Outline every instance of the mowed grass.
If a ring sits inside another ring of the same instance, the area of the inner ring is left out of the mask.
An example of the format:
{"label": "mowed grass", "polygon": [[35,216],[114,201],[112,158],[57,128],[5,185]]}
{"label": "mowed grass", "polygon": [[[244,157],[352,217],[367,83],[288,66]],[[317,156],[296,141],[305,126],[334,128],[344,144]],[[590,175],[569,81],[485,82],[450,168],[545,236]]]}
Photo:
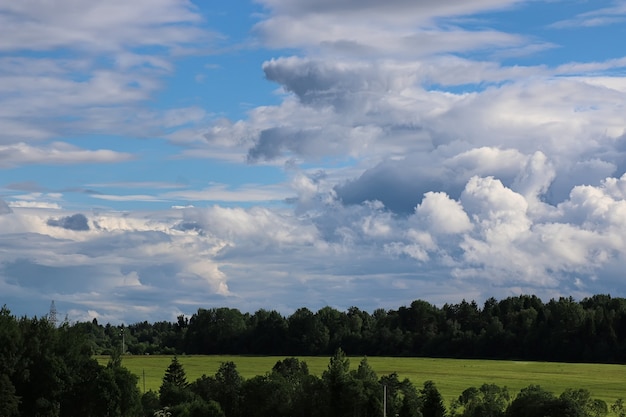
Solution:
{"label": "mowed grass", "polygon": [[[438,359],[424,358],[368,357],[368,362],[379,377],[396,372],[401,380],[407,378],[420,388],[426,380],[433,380],[448,404],[470,386],[478,387],[484,383],[492,383],[502,387],[506,386],[514,397],[520,389],[532,384],[536,384],[558,395],[568,388],[584,388],[589,390],[594,397],[606,401],[609,405],[619,398],[626,398],[626,366],[607,364],[582,364],[481,360]],[[286,357],[262,356],[191,355],[193,356],[177,356],[186,371],[188,381],[191,382],[204,375],[213,376],[222,362],[233,361],[240,373],[245,379],[268,373],[277,361]],[[162,381],[163,376],[173,356],[129,356],[123,356],[123,365],[139,377],[139,386],[142,391],[151,389],[157,391]],[[319,376],[327,369],[330,357],[297,357],[307,363],[310,373]],[[363,357],[350,357],[350,367],[355,370]],[[108,357],[98,357],[100,364],[106,364]]]}

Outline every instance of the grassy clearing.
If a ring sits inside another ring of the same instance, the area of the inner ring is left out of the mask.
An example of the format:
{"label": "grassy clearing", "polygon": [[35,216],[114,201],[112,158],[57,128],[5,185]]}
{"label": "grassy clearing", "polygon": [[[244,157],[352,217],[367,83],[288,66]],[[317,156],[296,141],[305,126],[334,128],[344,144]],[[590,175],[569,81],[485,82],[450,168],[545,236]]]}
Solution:
{"label": "grassy clearing", "polygon": [[[626,367],[622,365],[551,363],[539,362],[531,362],[413,358],[368,357],[368,361],[379,377],[396,371],[400,378],[409,378],[419,389],[425,380],[433,380],[448,404],[465,389],[471,386],[478,387],[484,383],[493,383],[500,386],[506,386],[513,396],[521,389],[531,384],[537,384],[558,395],[567,388],[584,388],[590,390],[593,396],[604,400],[610,405],[618,398],[626,398]],[[285,357],[259,356],[194,356],[178,356],[185,369],[188,381],[193,381],[203,375],[214,375],[222,362],[233,361],[243,378],[249,378],[269,372],[276,362]],[[165,371],[173,356],[124,356],[123,365],[140,378],[139,385],[143,392],[145,374],[145,389],[158,390]],[[319,376],[328,367],[329,357],[298,357],[306,362],[312,374]],[[350,357],[351,369],[356,369],[362,357]],[[108,357],[98,357],[99,363],[106,364]]]}

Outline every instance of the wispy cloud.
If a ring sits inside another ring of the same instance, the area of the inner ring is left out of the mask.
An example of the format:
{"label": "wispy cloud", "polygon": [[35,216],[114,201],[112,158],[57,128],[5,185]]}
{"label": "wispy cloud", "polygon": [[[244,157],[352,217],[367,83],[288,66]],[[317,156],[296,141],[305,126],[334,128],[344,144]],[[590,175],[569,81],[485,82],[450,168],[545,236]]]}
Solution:
{"label": "wispy cloud", "polygon": [[553,23],[548,27],[556,29],[574,28],[581,27],[596,27],[613,25],[623,23],[626,19],[626,5],[621,1],[617,1],[614,6],[601,8],[579,14],[572,18],[560,20]]}
{"label": "wispy cloud", "polygon": [[24,143],[20,143],[4,146],[0,145],[0,168],[6,168],[28,164],[49,164],[53,165],[62,164],[108,163],[128,161],[133,159],[132,155],[125,153],[108,150],[85,150],[65,143],[55,142],[49,146],[43,147],[34,147]]}

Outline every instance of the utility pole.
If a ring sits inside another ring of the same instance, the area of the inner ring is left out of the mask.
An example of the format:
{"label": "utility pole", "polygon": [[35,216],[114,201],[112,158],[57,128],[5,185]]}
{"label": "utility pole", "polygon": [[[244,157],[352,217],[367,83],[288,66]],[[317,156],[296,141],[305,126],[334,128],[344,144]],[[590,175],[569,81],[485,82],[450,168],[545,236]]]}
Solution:
{"label": "utility pole", "polygon": [[57,311],[54,300],[52,300],[48,316],[48,320],[55,328],[57,325]]}
{"label": "utility pole", "polygon": [[386,417],[387,399],[387,386],[385,385],[383,385],[383,417]]}
{"label": "utility pole", "polygon": [[123,355],[125,351],[125,338],[124,329],[124,325],[122,324],[121,332],[122,338],[122,345],[121,354]]}

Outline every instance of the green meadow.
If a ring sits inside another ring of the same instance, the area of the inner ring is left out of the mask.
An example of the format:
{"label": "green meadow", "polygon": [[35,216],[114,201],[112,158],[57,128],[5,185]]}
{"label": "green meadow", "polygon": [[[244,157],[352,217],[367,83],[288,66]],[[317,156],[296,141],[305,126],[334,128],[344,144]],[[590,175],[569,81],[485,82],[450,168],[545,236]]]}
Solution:
{"label": "green meadow", "polygon": [[[437,359],[425,358],[367,357],[368,362],[379,376],[396,372],[400,379],[409,378],[419,389],[426,380],[433,380],[446,401],[447,405],[467,388],[473,386],[478,387],[484,383],[492,383],[507,388],[513,396],[522,388],[532,384],[536,384],[558,395],[567,388],[584,388],[589,390],[594,397],[606,401],[609,405],[619,398],[626,398],[626,366],[609,364],[583,364],[481,360]],[[188,381],[191,382],[203,375],[214,375],[222,362],[233,361],[243,378],[249,378],[269,372],[277,361],[285,357],[263,356],[194,355],[177,357],[185,369]],[[163,375],[173,356],[123,356],[123,365],[139,377],[139,386],[141,391],[150,389],[158,391]],[[297,357],[307,363],[310,373],[321,377],[329,362],[329,357]],[[350,357],[351,369],[355,369],[363,357]],[[108,357],[97,357],[100,364],[106,364]]]}

